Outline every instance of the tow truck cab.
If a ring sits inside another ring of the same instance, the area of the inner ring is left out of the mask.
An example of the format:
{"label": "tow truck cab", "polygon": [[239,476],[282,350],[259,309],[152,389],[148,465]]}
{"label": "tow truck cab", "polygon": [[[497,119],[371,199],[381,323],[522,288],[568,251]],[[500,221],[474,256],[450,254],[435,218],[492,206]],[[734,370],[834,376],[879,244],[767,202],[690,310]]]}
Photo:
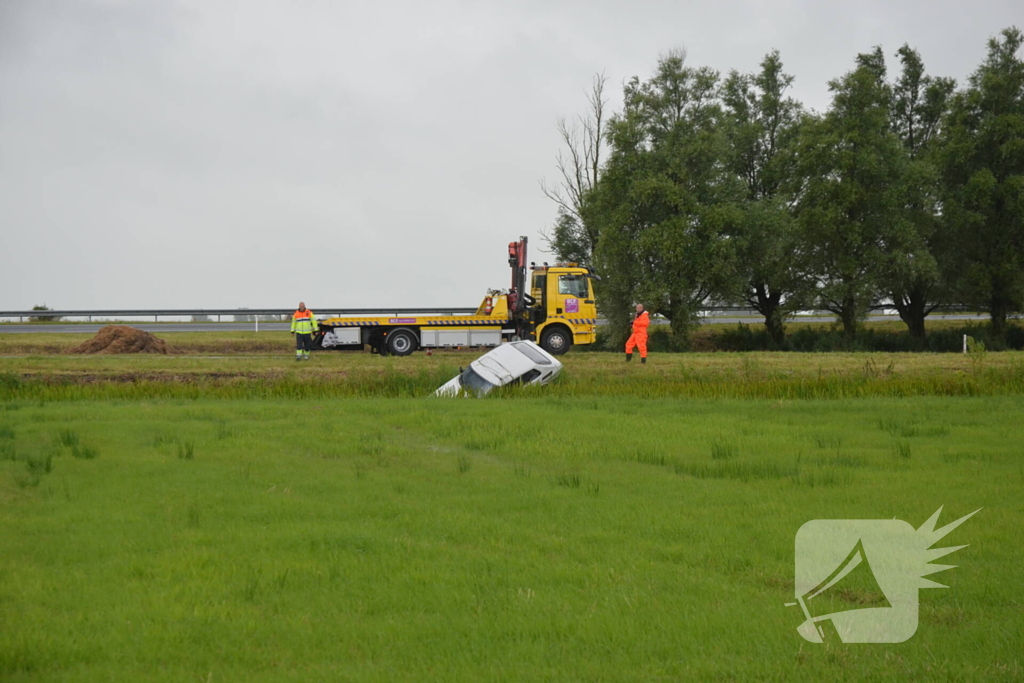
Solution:
{"label": "tow truck cab", "polygon": [[563,353],[573,344],[592,344],[595,339],[597,313],[592,280],[596,277],[589,269],[572,264],[557,264],[552,266],[533,267],[529,275],[530,298],[534,301],[523,311],[532,330],[524,337],[537,342],[547,351],[556,355]]}

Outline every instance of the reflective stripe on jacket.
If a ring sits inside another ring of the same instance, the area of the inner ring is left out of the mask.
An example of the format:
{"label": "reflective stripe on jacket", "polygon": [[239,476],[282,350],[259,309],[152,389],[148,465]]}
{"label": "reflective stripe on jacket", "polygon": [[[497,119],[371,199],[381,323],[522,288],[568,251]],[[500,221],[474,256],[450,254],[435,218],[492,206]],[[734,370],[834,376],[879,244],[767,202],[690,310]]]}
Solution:
{"label": "reflective stripe on jacket", "polygon": [[304,311],[295,311],[291,324],[291,332],[301,334],[311,334],[317,331],[318,324],[314,314],[311,310],[307,309]]}
{"label": "reflective stripe on jacket", "polygon": [[649,323],[648,311],[643,311],[636,317],[632,324],[632,329],[633,333],[637,333],[646,334]]}

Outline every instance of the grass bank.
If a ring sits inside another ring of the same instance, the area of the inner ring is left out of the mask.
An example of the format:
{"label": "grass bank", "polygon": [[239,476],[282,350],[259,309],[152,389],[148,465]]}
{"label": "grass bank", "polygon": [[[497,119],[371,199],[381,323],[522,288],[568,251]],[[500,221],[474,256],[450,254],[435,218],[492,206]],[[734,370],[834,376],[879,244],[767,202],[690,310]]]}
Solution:
{"label": "grass bank", "polygon": [[[831,399],[860,397],[1024,395],[1024,352],[960,354],[846,353],[803,355],[765,353],[653,354],[646,365],[624,363],[621,353],[571,353],[562,358],[566,368],[557,382],[541,391],[505,391],[504,397],[538,398],[542,397],[623,396],[642,398],[668,398]],[[390,359],[363,353],[322,352],[309,363],[295,363],[290,357],[62,356],[0,358],[0,399],[17,400],[141,399],[152,398],[258,398],[409,397],[426,396],[480,353],[450,352]]]}

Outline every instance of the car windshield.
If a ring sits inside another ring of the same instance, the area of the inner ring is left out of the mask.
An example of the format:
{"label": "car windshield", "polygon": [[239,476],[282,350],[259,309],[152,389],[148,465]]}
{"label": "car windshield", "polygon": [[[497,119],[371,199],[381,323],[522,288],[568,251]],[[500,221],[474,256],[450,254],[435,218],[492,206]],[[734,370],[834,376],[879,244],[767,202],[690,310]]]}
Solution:
{"label": "car windshield", "polygon": [[527,344],[516,344],[515,348],[525,355],[532,361],[538,364],[547,365],[551,364],[550,360],[531,346]]}
{"label": "car windshield", "polygon": [[463,371],[460,379],[462,387],[479,395],[485,394],[495,388],[496,385],[485,379],[469,366]]}

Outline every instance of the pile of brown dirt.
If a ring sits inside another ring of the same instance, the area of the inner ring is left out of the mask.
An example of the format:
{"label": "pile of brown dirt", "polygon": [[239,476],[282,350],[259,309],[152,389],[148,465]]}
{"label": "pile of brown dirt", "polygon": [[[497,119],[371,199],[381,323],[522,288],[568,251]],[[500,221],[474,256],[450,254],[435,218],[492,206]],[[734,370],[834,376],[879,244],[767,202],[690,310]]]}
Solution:
{"label": "pile of brown dirt", "polygon": [[67,354],[114,354],[143,353],[168,354],[170,350],[165,342],[149,333],[129,326],[117,325],[108,325],[101,329],[92,340],[63,351]]}

